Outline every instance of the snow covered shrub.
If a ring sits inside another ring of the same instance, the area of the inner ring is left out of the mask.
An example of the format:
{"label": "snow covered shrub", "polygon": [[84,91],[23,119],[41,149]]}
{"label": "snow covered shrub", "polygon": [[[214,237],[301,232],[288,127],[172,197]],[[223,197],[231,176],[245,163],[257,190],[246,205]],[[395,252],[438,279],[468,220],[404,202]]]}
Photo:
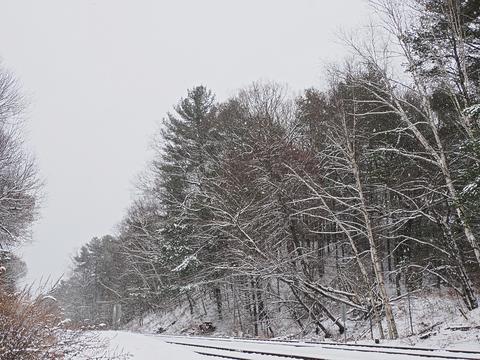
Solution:
{"label": "snow covered shrub", "polygon": [[55,358],[55,352],[58,341],[59,329],[56,325],[60,322],[60,318],[52,299],[39,296],[30,300],[27,290],[16,294],[0,293],[0,350],[1,358],[7,360],[12,359],[40,359]]}
{"label": "snow covered shrub", "polygon": [[71,359],[79,357],[87,350],[92,354],[99,354],[89,358],[102,359],[107,359],[105,350],[106,344],[98,340],[98,336],[94,334],[66,328],[67,321],[62,320],[61,312],[53,297],[44,295],[30,296],[28,290],[24,290],[13,294],[0,292],[0,360],[18,360]]}

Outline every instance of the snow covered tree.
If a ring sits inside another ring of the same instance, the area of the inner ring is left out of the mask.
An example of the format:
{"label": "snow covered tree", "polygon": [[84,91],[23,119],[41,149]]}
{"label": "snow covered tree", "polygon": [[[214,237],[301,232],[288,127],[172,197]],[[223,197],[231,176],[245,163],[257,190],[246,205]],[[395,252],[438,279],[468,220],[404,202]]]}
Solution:
{"label": "snow covered tree", "polygon": [[[62,281],[54,290],[54,294],[64,309],[65,316],[82,325],[94,325],[102,323],[112,326],[112,312],[116,304],[122,304],[128,308],[129,300],[127,289],[128,284],[125,280],[125,271],[126,261],[117,238],[108,235],[101,238],[93,238],[90,242],[83,246],[75,257],[71,276],[67,279]],[[120,319],[125,322],[130,319]]]}
{"label": "snow covered tree", "polygon": [[452,105],[456,103],[461,109],[471,105],[478,99],[480,86],[480,2],[476,0],[417,0],[412,2],[415,13],[415,22],[408,34],[408,40],[412,47],[413,65],[422,76],[430,82],[434,91],[445,92],[454,97]]}
{"label": "snow covered tree", "polygon": [[208,152],[214,151],[210,146],[209,138],[216,109],[214,95],[203,86],[198,86],[189,91],[187,97],[181,100],[179,104],[175,109],[176,114],[169,114],[165,121],[158,144],[158,158],[154,161],[152,170],[155,175],[153,195],[158,198],[165,216],[163,236],[170,249],[171,263],[178,270],[187,270],[187,264],[195,265],[195,245],[189,240],[192,233],[192,223],[188,217],[186,210],[193,201],[200,188],[202,179],[207,169],[205,157]]}
{"label": "snow covered tree", "polygon": [[25,102],[14,76],[0,66],[0,247],[15,245],[29,238],[30,226],[36,217],[38,206],[38,199],[40,187],[35,163],[23,148],[21,132],[19,126],[21,122],[21,115],[24,108]]}
{"label": "snow covered tree", "polygon": [[13,293],[18,290],[17,286],[20,279],[26,275],[27,270],[25,262],[16,255],[9,251],[4,250],[0,250],[0,292],[9,293]]}

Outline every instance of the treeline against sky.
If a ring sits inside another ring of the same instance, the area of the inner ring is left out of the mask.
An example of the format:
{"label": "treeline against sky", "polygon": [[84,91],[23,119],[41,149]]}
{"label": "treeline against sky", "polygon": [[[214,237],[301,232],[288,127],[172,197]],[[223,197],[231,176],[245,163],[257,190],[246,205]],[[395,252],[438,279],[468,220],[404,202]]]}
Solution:
{"label": "treeline against sky", "polygon": [[164,120],[162,129],[155,138],[156,156],[138,183],[138,194],[121,223],[119,234],[92,239],[75,257],[73,274],[56,290],[69,316],[78,321],[90,320],[112,324],[112,307],[122,304],[122,323],[179,302],[189,302],[193,313],[194,304],[206,296],[215,302],[219,320],[228,312],[245,334],[275,336],[274,316],[279,307],[288,312],[302,330],[310,323],[329,337],[333,328],[342,333],[345,325],[338,317],[341,306],[345,306],[351,318],[362,320],[371,319],[380,337],[398,338],[394,307],[396,301],[414,290],[446,287],[458,296],[469,310],[477,309],[480,273],[479,191],[480,179],[480,39],[480,1],[420,0],[411,3],[381,0],[371,3],[380,18],[380,25],[370,27],[362,41],[344,37],[353,56],[325,70],[328,87],[308,90],[293,98],[286,86],[273,83],[255,83],[225,101],[217,101],[213,92],[202,85],[189,90]]}

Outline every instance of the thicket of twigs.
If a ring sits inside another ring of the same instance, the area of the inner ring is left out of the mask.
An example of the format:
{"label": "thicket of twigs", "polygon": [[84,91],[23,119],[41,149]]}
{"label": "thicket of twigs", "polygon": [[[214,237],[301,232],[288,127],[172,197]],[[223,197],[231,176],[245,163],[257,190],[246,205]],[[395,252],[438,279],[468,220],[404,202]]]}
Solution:
{"label": "thicket of twigs", "polygon": [[53,297],[41,294],[34,296],[30,295],[31,288],[14,293],[0,292],[0,358],[4,360],[77,359],[111,359],[120,357],[109,354],[107,341],[95,333],[84,331],[70,327],[67,321],[63,319],[61,310]]}

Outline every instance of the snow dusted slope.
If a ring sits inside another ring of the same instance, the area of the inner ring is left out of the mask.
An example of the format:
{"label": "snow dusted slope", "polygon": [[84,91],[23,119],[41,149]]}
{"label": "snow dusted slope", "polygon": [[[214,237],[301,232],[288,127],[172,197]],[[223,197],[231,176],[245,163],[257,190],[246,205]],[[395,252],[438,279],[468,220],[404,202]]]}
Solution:
{"label": "snow dusted slope", "polygon": [[[480,308],[470,312],[464,308],[461,300],[449,293],[447,288],[436,292],[414,293],[410,298],[410,304],[406,297],[394,303],[394,311],[400,338],[395,341],[382,341],[382,344],[390,344],[400,346],[424,346],[438,348],[452,348],[456,347],[480,350]],[[218,337],[243,336],[235,331],[235,326],[229,313],[225,313],[222,320],[218,319],[214,303],[205,303],[205,309],[197,304],[194,315],[190,314],[187,302],[162,312],[148,314],[144,317],[141,324],[136,320],[127,326],[128,330],[151,334],[156,333],[160,328],[164,330],[163,335],[185,335],[192,334],[189,330],[205,321],[211,321],[217,330],[210,335]],[[297,325],[283,313],[274,313],[275,317],[273,322],[277,339],[289,339],[323,341],[322,336],[316,336],[312,329],[305,334],[301,334]],[[371,344],[369,322],[348,318],[347,323],[347,341],[352,342]],[[335,338],[327,340],[343,342],[345,338],[332,328]],[[377,330],[373,327],[374,337],[378,337]],[[410,311],[412,315],[412,326],[410,326]],[[248,324],[249,319],[245,318],[243,323]],[[324,326],[330,326],[327,319]],[[244,338],[250,335],[243,333]]]}

